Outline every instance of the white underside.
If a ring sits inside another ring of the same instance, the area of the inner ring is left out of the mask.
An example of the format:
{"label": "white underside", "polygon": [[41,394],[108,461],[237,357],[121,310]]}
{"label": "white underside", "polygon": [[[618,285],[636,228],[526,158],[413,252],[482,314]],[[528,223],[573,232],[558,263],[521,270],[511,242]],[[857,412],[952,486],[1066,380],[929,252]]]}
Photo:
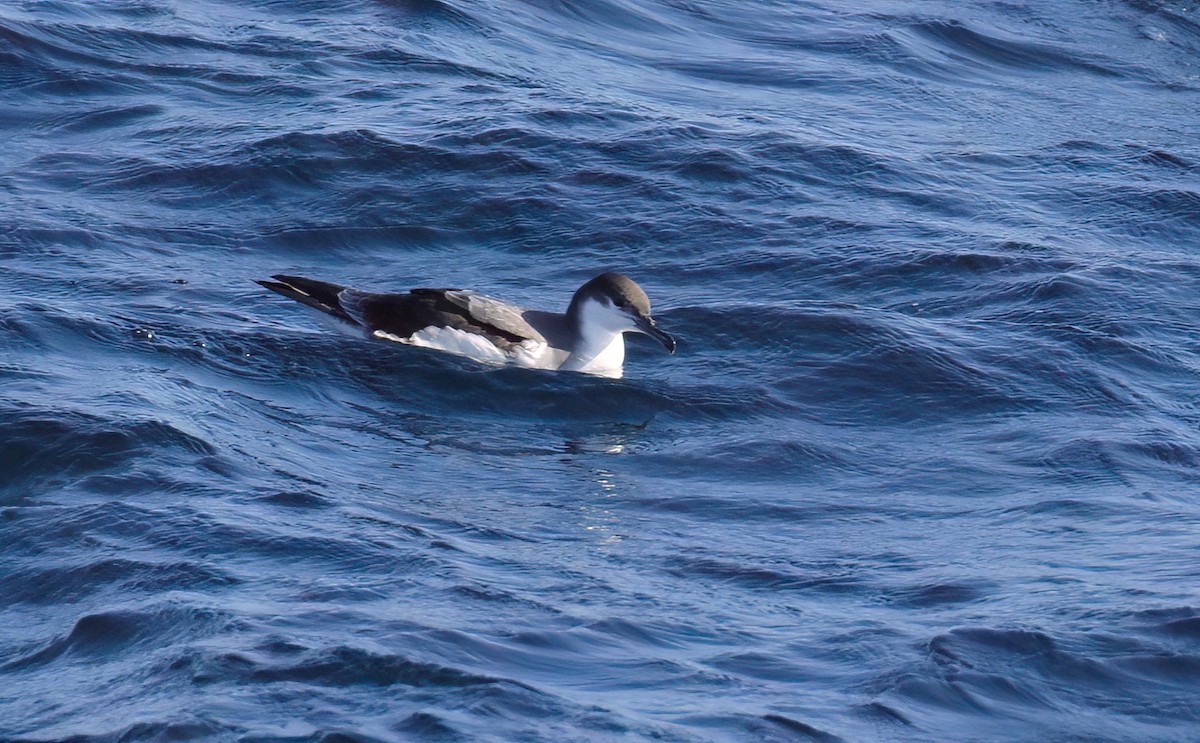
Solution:
{"label": "white underside", "polygon": [[621,377],[624,358],[624,347],[623,334],[618,332],[611,335],[611,337],[593,338],[591,344],[586,340],[576,352],[570,355],[559,368],[569,370],[617,378]]}
{"label": "white underside", "polygon": [[380,331],[370,334],[376,338],[451,353],[491,365],[513,365],[530,369],[569,370],[613,378],[621,378],[624,355],[623,336],[618,332],[601,348],[593,354],[567,354],[561,350],[552,348],[542,341],[526,340],[508,350],[496,346],[482,335],[447,327],[429,326],[406,338]]}

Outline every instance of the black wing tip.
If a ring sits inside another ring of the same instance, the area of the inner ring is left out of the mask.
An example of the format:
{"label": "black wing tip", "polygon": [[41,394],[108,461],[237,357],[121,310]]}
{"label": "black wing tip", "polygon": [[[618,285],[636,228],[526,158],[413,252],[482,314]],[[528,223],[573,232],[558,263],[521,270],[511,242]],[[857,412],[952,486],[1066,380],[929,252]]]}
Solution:
{"label": "black wing tip", "polygon": [[298,282],[303,282],[307,280],[302,277],[293,275],[281,274],[275,274],[270,277],[273,281],[261,280],[254,280],[258,283],[265,286],[273,284],[287,286],[295,289]]}
{"label": "black wing tip", "polygon": [[287,277],[276,275],[271,278],[275,280],[265,280],[255,279],[254,283],[272,291],[294,298],[293,294],[298,293],[295,287],[286,281]]}
{"label": "black wing tip", "polygon": [[294,298],[296,294],[323,301],[317,297],[322,293],[318,289],[326,288],[340,291],[343,287],[313,280],[298,276],[283,274],[276,274],[271,276],[271,280],[253,280],[259,285]]}
{"label": "black wing tip", "polygon": [[272,280],[255,280],[255,283],[283,296],[332,316],[354,326],[362,326],[361,322],[352,317],[341,305],[340,294],[344,287],[295,276],[279,274],[272,276]]}

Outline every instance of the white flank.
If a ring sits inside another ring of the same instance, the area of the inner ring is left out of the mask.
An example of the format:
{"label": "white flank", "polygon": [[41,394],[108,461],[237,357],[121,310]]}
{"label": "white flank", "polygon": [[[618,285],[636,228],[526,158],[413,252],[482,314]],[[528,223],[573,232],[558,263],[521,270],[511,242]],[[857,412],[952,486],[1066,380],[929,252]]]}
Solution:
{"label": "white flank", "polygon": [[511,353],[511,361],[516,365],[524,368],[543,369],[557,369],[562,355],[560,351],[557,355],[545,342],[531,339],[527,339],[515,346]]}
{"label": "white flank", "polygon": [[430,326],[418,331],[408,338],[401,341],[410,345],[438,350],[471,358],[477,361],[494,364],[506,364],[509,360],[507,355],[486,338],[481,335],[447,327]]}

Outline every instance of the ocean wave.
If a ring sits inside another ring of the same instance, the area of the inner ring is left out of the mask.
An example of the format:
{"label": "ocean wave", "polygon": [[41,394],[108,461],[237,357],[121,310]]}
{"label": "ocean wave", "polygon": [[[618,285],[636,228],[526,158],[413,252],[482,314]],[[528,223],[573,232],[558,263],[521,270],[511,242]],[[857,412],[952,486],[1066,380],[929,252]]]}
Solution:
{"label": "ocean wave", "polygon": [[[0,9],[0,244],[5,280],[0,302],[0,595],[0,718],[12,740],[303,739],[741,740],[1022,739],[1178,740],[1196,727],[1197,626],[1189,536],[1199,466],[1196,219],[1195,13],[1176,3],[959,4],[951,8],[646,0],[564,1],[348,0],[180,4],[125,0],[95,4],[34,3]],[[680,339],[674,356],[632,335],[622,380],[486,366],[432,351],[336,335],[251,282],[284,271],[380,291],[461,285],[554,311],[599,270],[626,271],[646,288],[661,326]]]}

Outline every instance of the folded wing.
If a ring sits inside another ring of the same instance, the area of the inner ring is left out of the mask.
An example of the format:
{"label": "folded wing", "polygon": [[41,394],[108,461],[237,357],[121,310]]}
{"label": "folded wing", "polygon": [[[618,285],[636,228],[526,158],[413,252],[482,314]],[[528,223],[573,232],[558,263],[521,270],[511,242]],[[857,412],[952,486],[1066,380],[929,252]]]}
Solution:
{"label": "folded wing", "polygon": [[502,300],[466,290],[420,288],[404,293],[371,293],[326,282],[286,275],[275,275],[272,281],[257,282],[265,287],[364,330],[377,337],[423,345],[433,336],[445,336],[444,329],[471,334],[491,342],[496,348],[507,349],[529,341],[544,344],[546,339],[525,318],[527,310]]}

